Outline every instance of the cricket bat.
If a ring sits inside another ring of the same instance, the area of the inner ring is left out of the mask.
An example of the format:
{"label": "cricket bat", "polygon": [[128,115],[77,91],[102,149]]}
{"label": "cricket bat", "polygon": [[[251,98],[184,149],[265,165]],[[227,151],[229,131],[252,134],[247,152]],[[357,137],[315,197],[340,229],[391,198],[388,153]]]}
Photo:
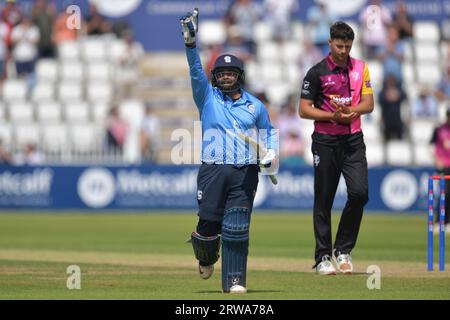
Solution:
{"label": "cricket bat", "polygon": [[[237,131],[238,136],[255,149],[260,157],[264,157],[267,153],[267,150],[256,141],[250,137],[245,135],[241,132]],[[275,185],[279,182],[278,181],[275,175],[269,175],[269,177],[272,183]]]}

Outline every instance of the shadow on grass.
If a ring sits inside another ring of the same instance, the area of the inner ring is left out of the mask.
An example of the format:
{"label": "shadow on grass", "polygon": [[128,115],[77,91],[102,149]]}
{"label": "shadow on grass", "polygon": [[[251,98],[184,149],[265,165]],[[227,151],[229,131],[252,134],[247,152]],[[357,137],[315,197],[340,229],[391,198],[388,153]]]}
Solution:
{"label": "shadow on grass", "polygon": [[[259,293],[280,293],[284,291],[279,290],[248,290],[246,294]],[[230,293],[224,293],[220,290],[204,290],[202,291],[196,291],[195,293],[203,294],[208,293],[214,293],[227,294],[227,295]],[[238,295],[237,293],[236,295]]]}

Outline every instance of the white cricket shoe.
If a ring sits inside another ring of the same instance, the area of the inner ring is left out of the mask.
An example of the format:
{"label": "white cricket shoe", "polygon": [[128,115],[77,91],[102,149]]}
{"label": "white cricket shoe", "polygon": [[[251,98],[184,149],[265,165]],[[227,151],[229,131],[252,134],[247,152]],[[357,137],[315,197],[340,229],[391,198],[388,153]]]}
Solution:
{"label": "white cricket shoe", "polygon": [[199,263],[199,274],[202,279],[208,279],[212,276],[214,269],[214,265],[202,266]]}
{"label": "white cricket shoe", "polygon": [[341,273],[348,274],[352,274],[353,270],[353,266],[351,256],[348,254],[343,254],[339,253],[337,256],[333,254],[337,267],[337,268]]}
{"label": "white cricket shoe", "polygon": [[332,264],[330,256],[327,255],[322,257],[322,262],[319,263],[316,267],[316,273],[320,275],[336,275],[336,270]]}
{"label": "white cricket shoe", "polygon": [[230,289],[230,294],[242,294],[247,292],[247,289],[244,287],[240,285],[233,285]]}

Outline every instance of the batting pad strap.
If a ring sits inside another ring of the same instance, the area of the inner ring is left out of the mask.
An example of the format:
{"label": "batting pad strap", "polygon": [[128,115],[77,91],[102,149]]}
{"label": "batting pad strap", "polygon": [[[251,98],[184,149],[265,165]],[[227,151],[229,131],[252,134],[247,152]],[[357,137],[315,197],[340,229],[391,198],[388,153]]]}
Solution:
{"label": "batting pad strap", "polygon": [[203,262],[207,264],[214,264],[219,259],[220,239],[220,235],[213,236],[207,237],[201,235],[196,232],[191,233],[191,241],[196,259]]}
{"label": "batting pad strap", "polygon": [[226,211],[224,217],[222,225],[222,237],[224,241],[245,241],[249,239],[249,232],[250,212],[248,208],[242,207],[234,207]]}

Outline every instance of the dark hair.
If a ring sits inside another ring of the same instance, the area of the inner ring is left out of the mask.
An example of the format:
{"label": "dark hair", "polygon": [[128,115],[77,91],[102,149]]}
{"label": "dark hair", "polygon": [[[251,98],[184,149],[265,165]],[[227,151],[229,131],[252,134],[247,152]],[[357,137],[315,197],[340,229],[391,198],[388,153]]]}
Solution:
{"label": "dark hair", "polygon": [[332,39],[353,40],[354,40],[354,32],[352,28],[346,23],[342,21],[336,21],[330,28],[330,38]]}

